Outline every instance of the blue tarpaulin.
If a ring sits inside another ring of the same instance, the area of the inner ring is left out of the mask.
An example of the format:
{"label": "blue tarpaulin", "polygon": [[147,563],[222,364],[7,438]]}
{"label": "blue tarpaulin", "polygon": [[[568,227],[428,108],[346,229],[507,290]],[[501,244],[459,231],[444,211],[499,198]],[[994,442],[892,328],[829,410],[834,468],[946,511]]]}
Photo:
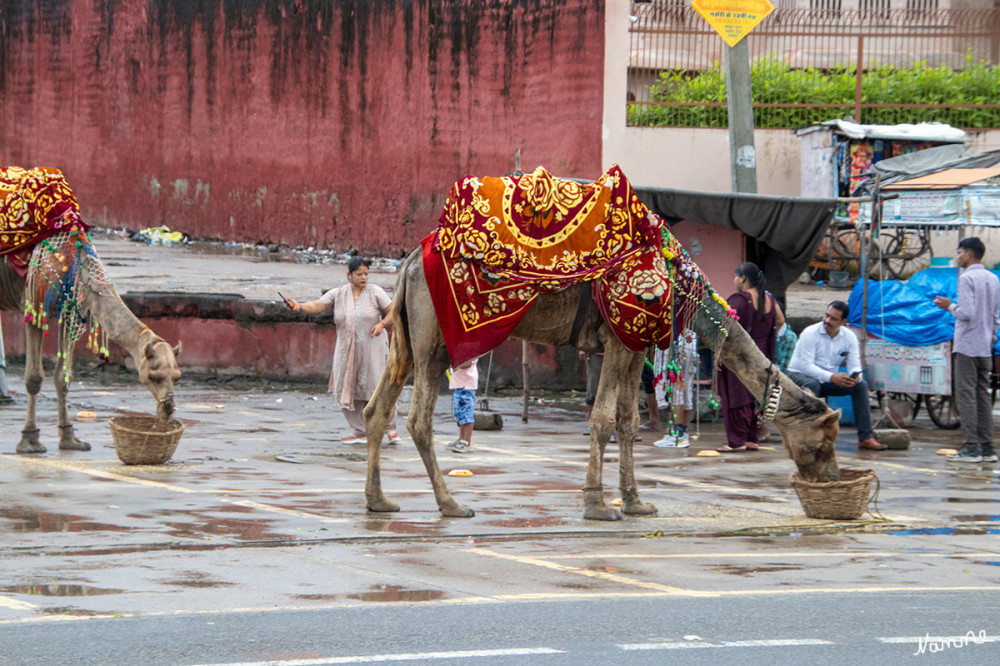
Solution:
{"label": "blue tarpaulin", "polygon": [[[933,299],[940,294],[953,301],[957,301],[957,278],[958,272],[956,268],[933,267],[917,272],[906,283],[894,280],[880,281],[868,280],[868,313],[866,327],[868,333],[904,346],[923,346],[951,340],[954,336],[954,316],[934,305]],[[860,327],[862,315],[863,281],[857,280],[849,297],[849,323]],[[999,343],[993,353],[1000,353]],[[1000,277],[1000,271],[992,270],[996,274]]]}

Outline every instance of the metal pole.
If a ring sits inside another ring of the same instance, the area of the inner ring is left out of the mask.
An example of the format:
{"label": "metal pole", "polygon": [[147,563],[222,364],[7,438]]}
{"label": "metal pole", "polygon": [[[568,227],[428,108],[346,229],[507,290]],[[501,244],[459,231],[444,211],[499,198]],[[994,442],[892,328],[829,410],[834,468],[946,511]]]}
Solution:
{"label": "metal pole", "polygon": [[863,87],[862,83],[863,71],[864,35],[858,35],[858,45],[856,69],[855,102],[855,123],[862,123],[861,107],[863,96]]}
{"label": "metal pole", "polygon": [[756,160],[754,142],[754,123],[751,82],[747,39],[743,38],[735,46],[726,48],[726,79],[732,191],[743,193],[757,193]]}
{"label": "metal pole", "polygon": [[[861,267],[861,277],[863,281],[862,317],[861,326],[860,359],[863,371],[866,367],[867,317],[868,313],[869,283],[867,273],[867,250],[864,225],[862,221],[860,233]],[[876,228],[876,217],[879,212],[880,180],[880,174],[876,174],[872,197],[872,204],[870,222],[872,229]]]}
{"label": "metal pole", "polygon": [[528,423],[528,411],[530,388],[528,355],[529,349],[527,341],[522,341],[522,365],[523,387],[522,422]]}

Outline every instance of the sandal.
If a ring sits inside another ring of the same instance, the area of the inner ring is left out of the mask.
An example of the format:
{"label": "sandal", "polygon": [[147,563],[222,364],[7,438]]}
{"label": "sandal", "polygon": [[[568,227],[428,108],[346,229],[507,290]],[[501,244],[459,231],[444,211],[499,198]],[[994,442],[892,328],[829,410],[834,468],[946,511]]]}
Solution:
{"label": "sandal", "polygon": [[367,443],[367,436],[363,434],[361,435],[352,435],[347,437],[341,438],[340,443],[347,445],[358,444],[362,444]]}
{"label": "sandal", "polygon": [[749,451],[758,451],[759,449],[758,445],[756,444],[751,443],[747,443],[744,448],[744,450]]}
{"label": "sandal", "polygon": [[725,446],[717,448],[716,451],[720,453],[745,452],[749,449],[747,447],[745,444],[744,446],[736,447]]}

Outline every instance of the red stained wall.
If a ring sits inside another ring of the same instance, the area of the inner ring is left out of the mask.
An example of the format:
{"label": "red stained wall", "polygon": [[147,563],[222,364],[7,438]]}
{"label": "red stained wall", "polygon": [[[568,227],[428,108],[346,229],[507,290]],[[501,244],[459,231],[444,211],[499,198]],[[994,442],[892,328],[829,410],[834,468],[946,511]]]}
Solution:
{"label": "red stained wall", "polygon": [[597,178],[606,166],[600,163],[605,0],[134,0],[21,0],[0,3],[0,158],[9,165],[61,167],[76,192],[86,219],[93,224],[134,229],[163,224],[196,237],[315,246],[387,254],[410,248],[435,225],[451,183],[466,174],[499,175],[514,168],[514,150],[522,148],[522,168],[528,172],[541,163],[557,175]]}

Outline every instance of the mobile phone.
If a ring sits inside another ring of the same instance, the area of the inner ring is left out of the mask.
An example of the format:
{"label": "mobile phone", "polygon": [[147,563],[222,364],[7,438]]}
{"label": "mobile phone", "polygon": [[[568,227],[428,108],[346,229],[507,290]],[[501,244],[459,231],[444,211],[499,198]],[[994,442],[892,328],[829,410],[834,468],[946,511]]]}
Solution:
{"label": "mobile phone", "polygon": [[850,377],[853,379],[858,379],[861,373],[860,371],[855,371],[857,372],[851,373]]}

